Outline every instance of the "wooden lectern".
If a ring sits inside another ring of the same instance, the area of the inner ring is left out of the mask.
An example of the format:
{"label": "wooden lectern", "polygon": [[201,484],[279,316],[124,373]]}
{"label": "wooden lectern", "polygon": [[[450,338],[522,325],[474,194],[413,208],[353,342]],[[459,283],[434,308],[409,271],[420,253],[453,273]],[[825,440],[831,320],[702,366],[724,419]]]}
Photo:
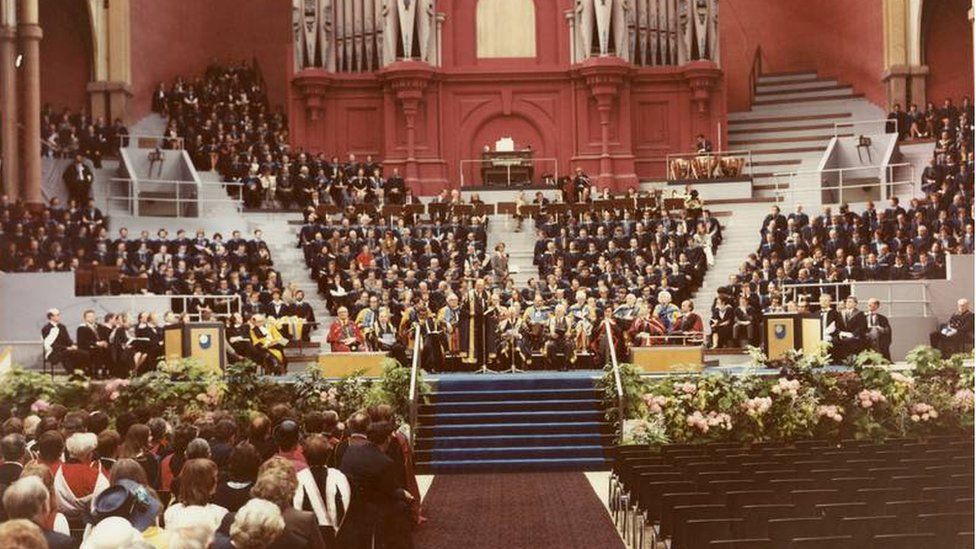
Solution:
{"label": "wooden lectern", "polygon": [[196,322],[192,323],[171,325],[164,328],[164,357],[167,361],[188,358],[196,359],[211,369],[222,372],[226,363],[224,325],[218,322]]}
{"label": "wooden lectern", "polygon": [[764,352],[769,360],[782,359],[789,350],[800,350],[806,353],[816,352],[819,345],[822,340],[821,316],[814,313],[772,313],[764,315]]}

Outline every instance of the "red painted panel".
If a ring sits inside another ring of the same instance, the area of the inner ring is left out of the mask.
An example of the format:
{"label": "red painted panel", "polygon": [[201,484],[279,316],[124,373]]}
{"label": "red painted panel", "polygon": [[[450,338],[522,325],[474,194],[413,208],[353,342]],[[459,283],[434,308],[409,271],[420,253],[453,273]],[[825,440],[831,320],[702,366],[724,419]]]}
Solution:
{"label": "red painted panel", "polygon": [[[882,105],[886,102],[882,80],[883,55],[882,1],[878,0],[852,2],[847,0],[722,0],[720,22],[720,53],[722,67],[728,78],[728,111],[749,110],[749,78],[757,45],[762,47],[764,72],[813,71],[851,85],[874,103]],[[939,4],[943,0],[929,0]]]}
{"label": "red painted panel", "polygon": [[964,94],[972,97],[973,83],[973,45],[972,24],[968,21],[967,12],[971,6],[969,0],[929,0],[925,2],[923,16],[924,62],[928,65],[929,73],[927,78],[926,99],[940,105],[945,98],[952,98],[957,105]]}
{"label": "red painted panel", "polygon": [[57,110],[66,107],[76,110],[88,106],[86,87],[92,75],[90,21],[85,0],[42,0],[39,5],[39,21],[44,34],[40,44],[41,104],[49,104]]}

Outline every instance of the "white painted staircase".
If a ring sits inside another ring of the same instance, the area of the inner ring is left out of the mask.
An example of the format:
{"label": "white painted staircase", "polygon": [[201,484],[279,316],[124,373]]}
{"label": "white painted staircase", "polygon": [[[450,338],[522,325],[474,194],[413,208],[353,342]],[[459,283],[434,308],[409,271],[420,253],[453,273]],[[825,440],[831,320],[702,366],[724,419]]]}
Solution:
{"label": "white painted staircase", "polygon": [[[728,119],[728,150],[752,150],[753,198],[775,197],[774,184],[776,179],[782,184],[788,184],[787,178],[773,178],[775,173],[810,170],[815,169],[835,132],[835,124],[847,124],[856,121],[884,119],[886,113],[866,100],[852,88],[833,80],[821,78],[814,72],[763,75],[759,77],[755,96],[749,111],[730,113]],[[843,125],[837,128],[838,135],[853,135],[854,128]]]}

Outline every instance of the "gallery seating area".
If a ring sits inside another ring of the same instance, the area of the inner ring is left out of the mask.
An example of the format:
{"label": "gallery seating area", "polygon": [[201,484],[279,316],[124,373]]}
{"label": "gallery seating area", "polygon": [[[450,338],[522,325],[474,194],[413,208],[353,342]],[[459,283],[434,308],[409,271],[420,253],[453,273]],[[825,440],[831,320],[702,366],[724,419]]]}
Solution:
{"label": "gallery seating area", "polygon": [[909,548],[924,547],[965,548],[973,546],[973,438],[933,437],[927,439],[843,440],[839,445],[823,440],[744,445],[738,443],[670,444],[655,452],[640,446],[619,446],[614,449],[611,504],[618,527],[637,546],[644,547],[641,536],[652,535],[655,541],[667,541],[672,549],[853,548]]}

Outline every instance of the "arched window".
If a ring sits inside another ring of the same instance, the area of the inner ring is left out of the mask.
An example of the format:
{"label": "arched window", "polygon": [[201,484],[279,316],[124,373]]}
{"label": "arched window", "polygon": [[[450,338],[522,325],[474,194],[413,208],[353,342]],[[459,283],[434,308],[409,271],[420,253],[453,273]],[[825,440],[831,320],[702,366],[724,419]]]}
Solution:
{"label": "arched window", "polygon": [[536,56],[536,29],[534,0],[479,0],[476,9],[477,28],[477,57],[482,58],[528,58]]}

